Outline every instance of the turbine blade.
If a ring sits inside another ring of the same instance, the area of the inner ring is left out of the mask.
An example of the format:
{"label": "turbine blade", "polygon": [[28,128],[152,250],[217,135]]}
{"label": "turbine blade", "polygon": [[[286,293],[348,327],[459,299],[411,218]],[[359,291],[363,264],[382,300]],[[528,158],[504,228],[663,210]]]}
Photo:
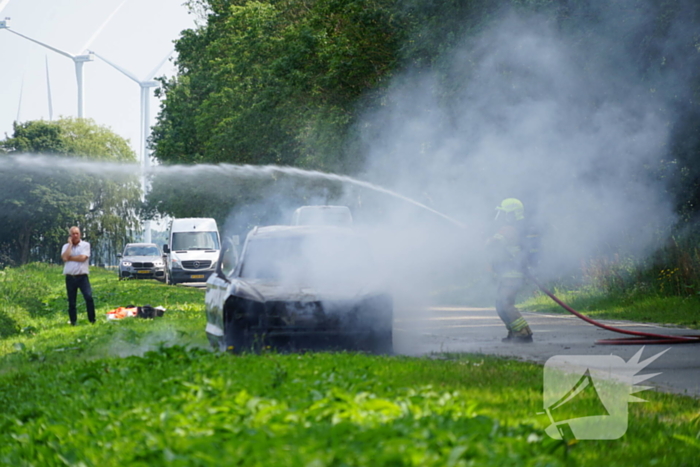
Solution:
{"label": "turbine blade", "polygon": [[16,120],[14,121],[19,122],[20,120],[20,115],[22,100],[23,94],[24,80],[24,76],[23,74],[22,78],[20,91],[18,107]]}
{"label": "turbine blade", "polygon": [[95,32],[90,38],[80,51],[81,52],[88,50],[92,43],[112,19],[117,12],[121,9],[128,0],[123,0],[107,18],[102,24]]}
{"label": "turbine blade", "polygon": [[646,400],[639,398],[635,396],[629,396],[628,402],[633,403],[647,402]]}
{"label": "turbine blade", "polygon": [[48,60],[48,56],[45,56],[46,70],[47,89],[48,101],[49,117],[49,121],[52,121],[53,108],[52,107],[52,99],[50,79]]}
{"label": "turbine blade", "polygon": [[137,83],[137,84],[141,84],[141,82],[134,74],[119,66],[110,61],[109,60],[93,51],[91,52],[100,59],[117,70],[131,79]]}
{"label": "turbine blade", "polygon": [[10,32],[26,39],[42,46],[67,57],[71,59],[75,59],[75,56],[69,53],[51,46],[40,41],[36,40],[15,31],[15,30],[7,28],[9,29],[5,29]]}
{"label": "turbine blade", "polygon": [[174,49],[171,49],[168,53],[163,59],[147,76],[144,81],[151,81],[158,71],[172,55],[174,53]]}
{"label": "turbine blade", "polygon": [[0,0],[0,12],[6,7],[9,2],[9,0]]}

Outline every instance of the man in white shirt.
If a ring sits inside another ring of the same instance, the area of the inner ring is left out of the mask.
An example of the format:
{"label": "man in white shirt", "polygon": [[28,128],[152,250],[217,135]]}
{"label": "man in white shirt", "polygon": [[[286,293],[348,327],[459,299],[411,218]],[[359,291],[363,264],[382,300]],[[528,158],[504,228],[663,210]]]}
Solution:
{"label": "man in white shirt", "polygon": [[81,233],[79,228],[74,226],[69,229],[69,234],[68,243],[63,246],[62,250],[61,257],[65,264],[63,272],[65,276],[69,307],[68,311],[71,325],[75,325],[77,321],[76,301],[78,288],[80,289],[86,304],[88,319],[91,323],[95,323],[95,309],[91,286],[89,280],[89,268],[90,246],[88,242],[81,240]]}

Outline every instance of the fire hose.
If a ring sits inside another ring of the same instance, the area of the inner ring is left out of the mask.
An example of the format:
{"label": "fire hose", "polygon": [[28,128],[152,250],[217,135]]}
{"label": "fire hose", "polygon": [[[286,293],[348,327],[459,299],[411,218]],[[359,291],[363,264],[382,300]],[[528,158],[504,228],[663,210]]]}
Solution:
{"label": "fire hose", "polygon": [[666,335],[628,330],[606,325],[587,317],[570,307],[557,297],[540,283],[532,274],[528,272],[528,276],[538,288],[560,306],[570,313],[588,323],[603,329],[614,332],[629,335],[634,337],[621,338],[617,339],[603,339],[596,341],[596,344],[604,345],[605,344],[611,345],[664,344],[700,343],[700,335]]}

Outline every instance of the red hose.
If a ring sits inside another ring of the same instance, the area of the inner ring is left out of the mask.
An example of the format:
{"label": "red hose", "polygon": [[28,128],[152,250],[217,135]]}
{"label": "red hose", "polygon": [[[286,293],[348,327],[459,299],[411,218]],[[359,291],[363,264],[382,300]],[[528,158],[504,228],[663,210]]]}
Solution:
{"label": "red hose", "polygon": [[681,335],[677,336],[649,333],[627,330],[606,325],[596,321],[583,315],[564,303],[550,291],[540,284],[532,274],[528,274],[530,278],[538,287],[541,291],[547,295],[559,305],[566,310],[581,319],[595,326],[614,332],[635,336],[636,337],[617,339],[604,339],[596,341],[596,344],[624,345],[649,344],[669,344],[692,343],[700,343],[700,335]]}

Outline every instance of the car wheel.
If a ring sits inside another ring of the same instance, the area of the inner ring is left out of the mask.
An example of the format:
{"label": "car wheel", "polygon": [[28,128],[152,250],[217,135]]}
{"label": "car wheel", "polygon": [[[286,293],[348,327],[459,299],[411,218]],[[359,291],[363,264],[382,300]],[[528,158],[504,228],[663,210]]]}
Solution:
{"label": "car wheel", "polygon": [[247,330],[242,328],[241,326],[234,326],[232,330],[230,342],[230,348],[228,349],[234,353],[250,352],[252,349],[250,336],[248,334]]}
{"label": "car wheel", "polygon": [[365,324],[365,332],[359,343],[360,350],[367,351],[376,354],[393,354],[393,301],[391,297],[384,295],[376,298],[367,304],[367,306],[359,315],[360,322]]}
{"label": "car wheel", "polygon": [[366,350],[374,354],[385,355],[393,355],[393,334],[391,330],[388,331],[374,332],[369,336]]}
{"label": "car wheel", "polygon": [[228,346],[226,350],[238,354],[246,352],[253,353],[260,353],[269,343],[268,339],[265,333],[253,333],[248,329],[242,326],[234,326],[231,330],[228,342]]}

